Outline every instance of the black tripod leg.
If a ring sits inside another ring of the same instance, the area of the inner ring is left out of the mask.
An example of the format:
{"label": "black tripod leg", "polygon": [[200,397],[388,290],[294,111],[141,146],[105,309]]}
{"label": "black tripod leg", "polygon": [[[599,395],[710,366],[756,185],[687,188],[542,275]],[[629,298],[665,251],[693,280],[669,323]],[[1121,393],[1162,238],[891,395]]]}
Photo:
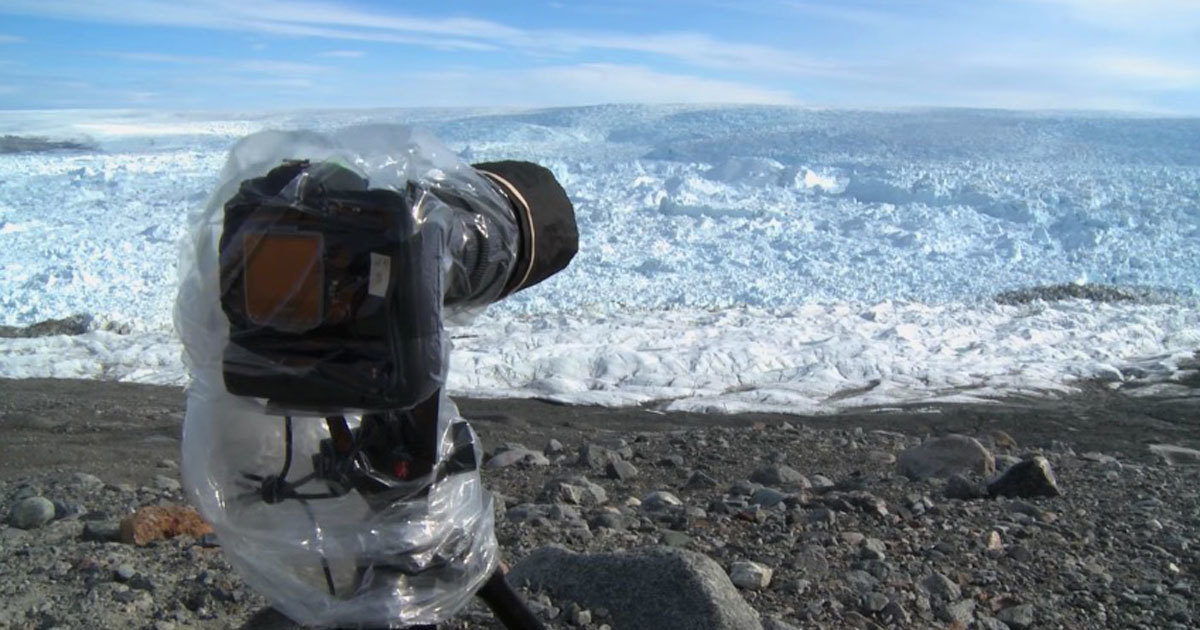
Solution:
{"label": "black tripod leg", "polygon": [[485,602],[499,621],[509,630],[544,630],[544,626],[537,618],[507,581],[502,569],[498,568],[476,594]]}

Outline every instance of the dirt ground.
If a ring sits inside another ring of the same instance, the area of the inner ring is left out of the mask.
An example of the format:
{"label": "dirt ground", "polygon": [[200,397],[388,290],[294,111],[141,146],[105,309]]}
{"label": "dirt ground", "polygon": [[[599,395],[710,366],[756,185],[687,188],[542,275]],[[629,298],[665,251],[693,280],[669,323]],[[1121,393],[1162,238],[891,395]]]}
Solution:
{"label": "dirt ground", "polygon": [[[760,414],[719,415],[663,412],[647,408],[613,408],[566,406],[530,399],[457,399],[460,409],[480,434],[486,451],[505,441],[521,442],[537,450],[551,437],[570,444],[606,432],[661,431],[701,427],[789,423],[828,428],[884,429],[918,435],[958,432],[981,436],[999,428],[1029,447],[1062,440],[1078,450],[1118,454],[1130,461],[1149,458],[1147,444],[1168,443],[1200,448],[1200,396],[1160,398],[1135,397],[1097,385],[1061,398],[1013,398],[991,404],[921,405],[913,408],[861,409],[823,416]],[[124,383],[46,379],[0,380],[0,479],[10,479],[36,472],[88,472],[113,482],[144,481],[162,458],[178,460],[185,396],[182,388]]]}

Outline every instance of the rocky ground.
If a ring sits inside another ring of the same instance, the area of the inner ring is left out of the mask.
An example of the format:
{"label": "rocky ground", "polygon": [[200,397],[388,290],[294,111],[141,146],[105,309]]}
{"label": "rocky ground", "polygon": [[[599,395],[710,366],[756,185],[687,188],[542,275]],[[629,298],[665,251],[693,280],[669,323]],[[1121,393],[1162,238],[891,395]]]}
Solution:
{"label": "rocky ground", "polygon": [[[874,410],[823,417],[670,415],[648,409],[614,410],[557,406],[533,401],[462,401],[462,409],[479,431],[491,460],[485,466],[485,483],[498,494],[497,534],[515,578],[549,628],[985,628],[1194,628],[1200,620],[1200,451],[1200,397],[1136,398],[1101,386],[1058,400],[1016,400],[994,405]],[[47,380],[0,383],[0,628],[293,628],[233,574],[213,536],[180,536],[140,546],[121,542],[119,522],[143,506],[183,504],[176,463],[183,396],[176,388]],[[443,628],[502,628],[482,606],[473,606]],[[986,483],[1014,467],[1026,480],[1005,486]]]}

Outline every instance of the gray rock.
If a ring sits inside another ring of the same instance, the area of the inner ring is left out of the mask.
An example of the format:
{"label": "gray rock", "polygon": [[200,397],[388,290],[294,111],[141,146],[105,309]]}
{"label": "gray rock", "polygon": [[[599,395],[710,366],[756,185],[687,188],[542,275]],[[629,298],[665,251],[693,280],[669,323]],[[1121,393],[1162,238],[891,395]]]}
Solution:
{"label": "gray rock", "polygon": [[819,474],[815,474],[808,477],[812,489],[819,491],[830,490],[836,485],[831,479],[824,475]]}
{"label": "gray rock", "polygon": [[159,489],[172,492],[181,490],[181,484],[177,479],[163,475],[156,475],[154,478],[154,485]]}
{"label": "gray rock", "polygon": [[581,446],[579,452],[579,464],[595,470],[601,470],[605,468],[609,462],[620,459],[620,455],[612,450],[594,443],[588,443]]}
{"label": "gray rock", "polygon": [[638,469],[632,464],[623,460],[615,460],[609,462],[606,467],[606,473],[609,478],[620,480],[629,480],[637,477],[639,473]]}
{"label": "gray rock", "polygon": [[937,608],[936,612],[938,617],[943,620],[958,627],[964,628],[969,627],[974,620],[974,613],[976,606],[976,602],[972,599],[966,599],[949,603]]}
{"label": "gray rock", "polygon": [[684,533],[679,531],[669,529],[664,530],[660,539],[661,544],[670,547],[685,547],[692,543],[691,537]]}
{"label": "gray rock", "polygon": [[542,452],[547,455],[562,453],[565,449],[564,445],[557,439],[550,438],[547,443]]}
{"label": "gray rock", "polygon": [[995,469],[995,461],[991,453],[976,439],[957,434],[930,439],[918,446],[904,450],[899,456],[897,462],[899,473],[915,480],[937,477],[942,478],[958,473],[971,472],[984,476],[991,476]]}
{"label": "gray rock", "polygon": [[573,601],[593,610],[603,607],[609,610],[613,628],[700,628],[716,630],[761,630],[762,626],[757,612],[744,601],[719,565],[702,554],[680,549],[655,548],[636,552],[579,554],[557,547],[543,547],[534,551],[514,567],[508,576],[512,583],[552,591],[557,597]]}
{"label": "gray rock", "polygon": [[703,472],[699,471],[694,471],[689,476],[684,486],[685,489],[709,489],[717,487],[718,483],[717,480]]}
{"label": "gray rock", "polygon": [[810,481],[797,471],[785,465],[776,464],[761,467],[755,470],[749,477],[750,481],[770,486],[811,488]]}
{"label": "gray rock", "polygon": [[922,580],[921,585],[933,598],[943,600],[953,601],[961,598],[961,590],[958,585],[942,574],[935,572]]}
{"label": "gray rock", "polygon": [[787,498],[787,494],[773,488],[763,487],[755,491],[750,497],[749,502],[753,505],[759,505],[765,508],[769,508],[781,503]]}
{"label": "gray rock", "polygon": [[116,520],[109,520],[105,521],[85,521],[82,536],[83,541],[104,542],[117,541],[120,537],[120,522]]}
{"label": "gray rock", "polygon": [[13,509],[10,516],[10,522],[14,527],[27,530],[40,528],[54,519],[56,511],[53,502],[41,496],[32,496],[20,500]]}
{"label": "gray rock", "polygon": [[615,453],[623,459],[631,459],[633,456],[633,450],[625,439],[618,437],[612,436],[610,437],[602,437],[592,441],[592,443]]}
{"label": "gray rock", "polygon": [[133,578],[137,573],[133,567],[127,564],[120,564],[114,572],[115,579],[120,582],[127,582]]}
{"label": "gray rock", "polygon": [[737,587],[748,590],[760,590],[766,588],[770,583],[773,576],[773,570],[759,563],[750,561],[741,561],[733,563],[730,569],[730,580]]}
{"label": "gray rock", "polygon": [[1010,630],[1010,627],[1006,624],[993,617],[986,615],[977,615],[975,621],[976,626],[982,630]]}
{"label": "gray rock", "polygon": [[1048,460],[1041,456],[1035,456],[1010,467],[1000,476],[988,484],[987,491],[990,496],[1021,497],[1054,497],[1062,494]]}
{"label": "gray rock", "polygon": [[1033,626],[1035,620],[1034,607],[1028,604],[1023,604],[1004,608],[995,616],[1013,630],[1024,630]]}
{"label": "gray rock", "polygon": [[682,501],[672,493],[665,491],[654,491],[642,498],[641,503],[642,508],[653,511],[672,506],[677,506],[682,505]]}
{"label": "gray rock", "polygon": [[527,449],[510,449],[497,453],[491,458],[487,462],[485,467],[489,469],[495,469],[518,465],[530,467],[531,466],[546,466],[550,464],[549,459],[543,454],[539,452]]}
{"label": "gray rock", "polygon": [[944,495],[948,498],[963,500],[972,500],[981,498],[987,495],[979,484],[960,474],[954,474],[947,479],[944,491]]}
{"label": "gray rock", "polygon": [[607,494],[603,488],[582,476],[555,479],[545,483],[538,498],[538,503],[567,503],[585,506],[601,505],[607,502]]}
{"label": "gray rock", "polygon": [[881,593],[873,591],[865,595],[862,599],[862,612],[869,614],[876,613],[882,611],[887,605],[889,601],[887,596]]}
{"label": "gray rock", "polygon": [[104,486],[104,482],[98,477],[89,473],[79,472],[74,472],[70,478],[70,484],[77,487],[88,488],[99,488]]}
{"label": "gray rock", "polygon": [[762,626],[763,630],[798,630],[800,629],[777,618],[767,618],[762,621]]}
{"label": "gray rock", "polygon": [[1164,462],[1170,465],[1174,465],[1193,466],[1200,465],[1200,450],[1192,449],[1175,445],[1161,444],[1149,445],[1150,451],[1161,458]]}

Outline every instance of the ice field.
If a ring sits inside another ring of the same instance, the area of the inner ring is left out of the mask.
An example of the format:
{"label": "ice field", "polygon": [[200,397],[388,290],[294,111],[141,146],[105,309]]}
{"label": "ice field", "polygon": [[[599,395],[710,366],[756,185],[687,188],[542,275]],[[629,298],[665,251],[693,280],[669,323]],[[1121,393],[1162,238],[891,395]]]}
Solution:
{"label": "ice field", "polygon": [[[184,384],[187,380],[171,325],[178,247],[190,208],[205,202],[231,144],[246,133],[269,128],[327,128],[365,122],[409,123],[427,127],[468,160],[529,159],[551,167],[575,201],[581,235],[580,252],[568,270],[453,330],[451,393],[478,396],[533,396],[571,403],[725,412],[764,410],[822,413],[853,406],[984,399],[1014,394],[1056,395],[1087,379],[1163,393],[1195,368],[1200,330],[1200,120],[972,110],[835,111],[774,107],[602,106],[529,111],[386,110],[207,116],[140,112],[0,112],[0,134],[88,140],[97,150],[0,155],[0,325],[23,325],[84,312],[94,317],[93,331],[76,336],[0,340],[0,377],[69,377]],[[996,299],[1001,293],[1065,284],[1121,300]]]}

